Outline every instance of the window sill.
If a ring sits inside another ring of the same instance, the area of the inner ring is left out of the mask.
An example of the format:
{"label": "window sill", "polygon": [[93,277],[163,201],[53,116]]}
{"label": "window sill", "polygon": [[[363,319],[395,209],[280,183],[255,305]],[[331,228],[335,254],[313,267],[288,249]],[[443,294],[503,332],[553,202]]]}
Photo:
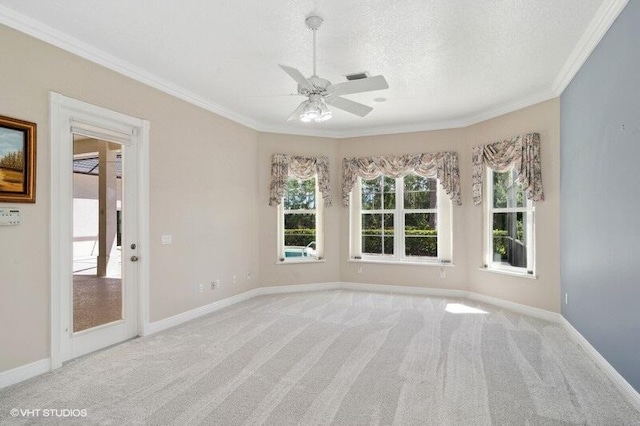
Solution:
{"label": "window sill", "polygon": [[454,267],[455,265],[449,262],[445,263],[437,261],[411,261],[389,260],[363,259],[349,259],[346,261],[353,263],[385,264],[394,265],[418,266],[437,267]]}
{"label": "window sill", "polygon": [[537,275],[533,274],[529,274],[525,272],[520,272],[508,270],[492,268],[484,267],[480,267],[479,270],[483,272],[495,273],[523,278],[537,280]]}
{"label": "window sill", "polygon": [[303,260],[294,260],[280,261],[276,261],[276,265],[288,265],[303,264],[324,263],[327,261],[324,259],[305,259]]}

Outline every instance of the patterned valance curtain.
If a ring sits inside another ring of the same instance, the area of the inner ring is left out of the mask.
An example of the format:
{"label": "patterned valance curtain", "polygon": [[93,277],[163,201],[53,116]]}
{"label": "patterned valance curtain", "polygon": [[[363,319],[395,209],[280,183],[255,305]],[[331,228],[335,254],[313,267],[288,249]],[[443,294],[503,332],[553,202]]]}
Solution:
{"label": "patterned valance curtain", "polygon": [[401,156],[388,156],[349,158],[343,159],[343,171],[342,194],[344,206],[349,206],[349,195],[359,177],[367,180],[376,178],[382,175],[394,178],[402,177],[412,172],[423,177],[437,177],[445,191],[454,203],[461,205],[459,169],[457,152],[438,152],[436,153],[410,154]]}
{"label": "patterned valance curtain", "polygon": [[482,200],[483,181],[485,164],[494,170],[500,172],[504,172],[513,166],[525,191],[525,197],[536,202],[544,200],[541,172],[540,147],[540,135],[536,133],[530,133],[505,140],[473,148],[473,198],[474,204],[480,204]]}
{"label": "patterned valance curtain", "polygon": [[274,154],[272,157],[271,174],[270,195],[269,205],[277,205],[281,203],[286,185],[287,180],[289,176],[299,179],[308,179],[317,174],[317,178],[318,186],[326,207],[330,207],[332,203],[330,189],[329,164],[328,157],[310,157],[292,156],[284,154]]}

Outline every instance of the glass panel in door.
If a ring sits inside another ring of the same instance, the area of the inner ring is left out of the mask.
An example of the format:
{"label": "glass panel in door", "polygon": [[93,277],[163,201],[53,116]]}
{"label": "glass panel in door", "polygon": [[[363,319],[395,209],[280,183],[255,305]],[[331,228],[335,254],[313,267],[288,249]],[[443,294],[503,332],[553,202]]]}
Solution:
{"label": "glass panel in door", "polygon": [[123,271],[121,259],[122,199],[122,156],[121,145],[75,135],[74,140],[73,171],[73,333],[75,333],[123,319]]}

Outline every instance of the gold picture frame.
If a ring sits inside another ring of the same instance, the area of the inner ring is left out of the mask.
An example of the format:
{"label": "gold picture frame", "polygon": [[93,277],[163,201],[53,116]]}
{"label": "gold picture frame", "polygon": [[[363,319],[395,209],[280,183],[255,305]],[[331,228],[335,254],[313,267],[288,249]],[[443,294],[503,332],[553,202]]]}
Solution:
{"label": "gold picture frame", "polygon": [[0,203],[35,203],[36,155],[36,142],[37,124],[4,116],[0,116]]}

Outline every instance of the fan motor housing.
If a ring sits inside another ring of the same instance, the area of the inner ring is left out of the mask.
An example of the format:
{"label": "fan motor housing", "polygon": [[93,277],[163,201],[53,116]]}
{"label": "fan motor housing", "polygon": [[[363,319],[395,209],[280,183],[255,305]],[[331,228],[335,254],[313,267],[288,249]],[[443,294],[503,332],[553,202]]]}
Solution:
{"label": "fan motor housing", "polygon": [[315,90],[311,91],[304,87],[298,84],[298,93],[307,96],[314,94],[325,94],[327,90],[331,85],[331,81],[319,77],[314,75],[308,78],[309,82],[313,85],[314,89]]}

